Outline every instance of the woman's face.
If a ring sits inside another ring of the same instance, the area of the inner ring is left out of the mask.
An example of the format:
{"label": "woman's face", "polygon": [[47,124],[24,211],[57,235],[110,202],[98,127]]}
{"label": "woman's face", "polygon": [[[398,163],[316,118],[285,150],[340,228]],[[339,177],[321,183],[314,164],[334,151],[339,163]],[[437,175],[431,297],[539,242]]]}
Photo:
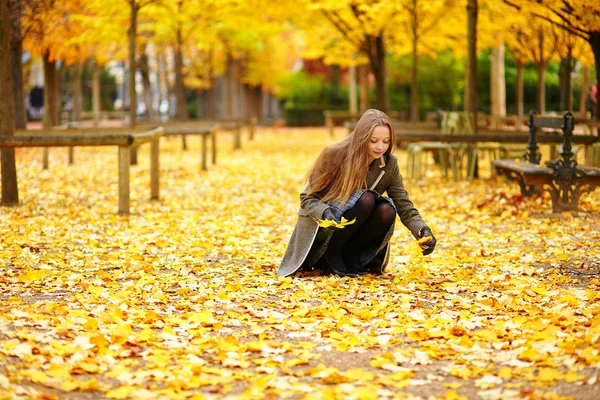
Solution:
{"label": "woman's face", "polygon": [[388,149],[390,145],[391,136],[390,131],[388,126],[379,125],[374,128],[371,134],[369,141],[368,149],[369,163],[376,159],[379,159]]}

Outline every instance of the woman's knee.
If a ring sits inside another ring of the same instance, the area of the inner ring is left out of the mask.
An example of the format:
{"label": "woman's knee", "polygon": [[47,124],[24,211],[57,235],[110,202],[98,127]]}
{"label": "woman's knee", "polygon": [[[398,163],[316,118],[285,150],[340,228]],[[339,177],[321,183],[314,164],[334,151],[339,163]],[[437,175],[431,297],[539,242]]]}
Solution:
{"label": "woman's knee", "polygon": [[394,222],[396,216],[396,212],[393,206],[386,202],[381,202],[375,207],[374,212],[381,221],[383,223],[390,225]]}
{"label": "woman's knee", "polygon": [[375,196],[369,191],[365,191],[361,196],[357,202],[356,206],[358,206],[361,208],[366,209],[370,211],[373,210],[375,203]]}

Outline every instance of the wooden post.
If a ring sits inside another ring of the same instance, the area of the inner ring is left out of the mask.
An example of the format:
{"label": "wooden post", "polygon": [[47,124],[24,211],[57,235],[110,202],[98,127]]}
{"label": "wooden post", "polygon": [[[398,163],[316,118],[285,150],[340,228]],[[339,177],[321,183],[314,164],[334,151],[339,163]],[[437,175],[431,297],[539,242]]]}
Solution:
{"label": "wooden post", "polygon": [[212,161],[213,165],[216,165],[217,161],[217,132],[218,131],[214,130],[209,134],[211,135],[212,149]]}
{"label": "wooden post", "polygon": [[203,133],[201,141],[201,170],[205,171],[206,169],[207,171],[207,135]]}
{"label": "wooden post", "polygon": [[593,145],[591,144],[586,144],[584,147],[584,165],[588,165],[595,166],[594,164],[593,155]]}
{"label": "wooden post", "polygon": [[129,215],[130,211],[130,166],[131,146],[119,146],[119,167],[118,165],[119,173],[119,215]]}
{"label": "wooden post", "polygon": [[160,163],[159,156],[159,148],[160,136],[150,142],[151,147],[150,152],[150,177],[151,197],[152,200],[159,199],[160,184],[159,181],[159,167]]}
{"label": "wooden post", "polygon": [[251,141],[254,140],[254,136],[255,132],[256,122],[257,122],[255,117],[251,117],[249,123],[249,138]]}
{"label": "wooden post", "polygon": [[69,147],[68,150],[69,165],[73,165],[74,163],[74,149],[73,147]]}
{"label": "wooden post", "polygon": [[43,169],[45,170],[49,168],[49,149],[48,147],[44,147],[43,150]]}
{"label": "wooden post", "polygon": [[330,136],[334,137],[334,123],[331,115],[327,112],[325,112],[325,124],[328,130],[329,130]]}
{"label": "wooden post", "polygon": [[241,124],[238,122],[235,127],[233,131],[234,137],[234,150],[240,149],[241,147]]}

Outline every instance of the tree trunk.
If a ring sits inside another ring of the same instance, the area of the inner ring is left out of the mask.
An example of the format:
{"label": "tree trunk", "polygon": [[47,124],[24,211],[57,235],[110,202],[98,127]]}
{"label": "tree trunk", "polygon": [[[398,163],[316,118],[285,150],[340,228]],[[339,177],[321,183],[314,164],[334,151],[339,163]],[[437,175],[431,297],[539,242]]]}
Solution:
{"label": "tree trunk", "polygon": [[[0,62],[0,135],[10,136],[14,135],[14,111],[12,87],[11,54],[10,37],[10,23],[8,2],[3,0],[0,3],[0,58],[3,62]],[[1,204],[4,205],[18,204],[18,191],[15,154],[14,148],[2,148],[0,151],[0,157],[2,192]]]}
{"label": "tree trunk", "polygon": [[59,107],[59,99],[58,76],[56,66],[56,61],[49,61],[49,52],[45,52],[43,56],[44,72],[44,102],[43,125],[46,128],[58,125]]}
{"label": "tree trunk", "polygon": [[517,60],[516,69],[516,106],[517,120],[516,127],[519,132],[521,129],[521,122],[523,118],[524,104],[524,86],[523,73],[524,67],[523,62]]}
{"label": "tree trunk", "polygon": [[[596,73],[597,80],[600,81],[600,31],[590,32],[589,42],[591,46],[595,61]],[[598,100],[595,105],[595,116],[596,120],[600,121],[600,93],[598,96]],[[600,128],[597,129],[597,134],[600,135]],[[599,84],[599,91],[600,89],[600,82],[596,82]]]}
{"label": "tree trunk", "polygon": [[261,86],[252,87],[244,85],[245,91],[244,90],[246,100],[245,103],[245,115],[250,118],[259,118],[262,114],[262,90]]}
{"label": "tree trunk", "polygon": [[156,61],[157,65],[156,80],[158,88],[158,105],[159,109],[158,113],[159,115],[159,119],[162,119],[160,108],[162,103],[168,96],[165,96],[163,81],[163,56],[161,51],[157,49],[156,54]]}
{"label": "tree trunk", "polygon": [[82,101],[82,79],[84,63],[83,61],[79,61],[76,65],[76,73],[75,78],[73,84],[73,94],[72,113],[71,117],[73,121],[81,121]]}
{"label": "tree trunk", "polygon": [[477,67],[477,30],[478,8],[478,0],[468,0],[467,8],[468,18],[468,69],[469,73],[468,86],[468,101],[467,110],[473,114],[474,122],[474,130],[476,134],[478,127],[477,120],[477,78],[478,74]]}
{"label": "tree trunk", "polygon": [[[417,21],[415,20],[412,25],[413,30],[412,35],[412,55],[411,78],[411,82],[410,97],[411,101],[410,114],[410,122],[417,122],[419,119],[419,102],[418,79],[418,55],[417,50],[418,42]],[[415,0],[413,0],[413,8],[416,12],[417,5]]]}
{"label": "tree trunk", "polygon": [[[137,104],[136,81],[136,72],[137,68],[136,61],[136,47],[137,25],[138,6],[135,0],[130,0],[131,14],[131,18],[129,32],[129,95],[130,99],[129,112],[129,127],[131,128],[135,127],[137,118]],[[131,146],[130,155],[130,165],[137,165],[137,146]]]}
{"label": "tree trunk", "polygon": [[93,61],[92,72],[92,110],[93,114],[94,126],[98,125],[100,118],[101,107],[100,78],[100,67],[96,61]]}
{"label": "tree trunk", "polygon": [[213,58],[214,52],[212,46],[209,50],[208,59],[208,78],[210,82],[210,86],[208,89],[208,108],[209,118],[215,119],[215,96],[214,89],[215,83],[214,76],[214,62]]}
{"label": "tree trunk", "polygon": [[357,98],[357,85],[356,66],[350,66],[349,69],[349,111],[352,113],[357,113],[358,109]]}
{"label": "tree trunk", "polygon": [[590,83],[590,68],[583,66],[583,79],[580,98],[580,102],[579,113],[584,117],[582,118],[587,118],[587,101],[589,93]]}
{"label": "tree trunk", "polygon": [[370,56],[373,73],[375,77],[376,87],[376,94],[377,98],[376,100],[377,108],[382,111],[387,113],[389,110],[389,98],[387,86],[387,78],[385,44],[382,33],[380,35],[374,38],[375,44],[375,59]]}
{"label": "tree trunk", "polygon": [[22,60],[22,47],[21,18],[21,0],[9,0],[9,10],[11,18],[10,41],[13,89],[14,121],[15,129],[26,129],[26,124],[27,120],[25,106],[24,86]]}
{"label": "tree trunk", "polygon": [[367,65],[359,65],[358,68],[359,98],[360,96],[360,112],[363,113],[370,108],[369,80],[368,82],[369,66]]}
{"label": "tree trunk", "polygon": [[233,81],[234,81],[233,60],[229,51],[227,53],[227,59],[225,80],[224,117],[227,118],[232,118],[234,110],[234,99],[235,93]]}
{"label": "tree trunk", "polygon": [[463,105],[463,111],[467,112],[469,108],[469,90],[470,92],[469,78],[470,74],[469,73],[469,59],[468,54],[464,61],[465,63],[464,83],[463,94],[464,98]]}
{"label": "tree trunk", "polygon": [[150,79],[150,71],[148,55],[144,49],[144,53],[140,57],[140,67],[143,85],[144,91],[144,101],[146,108],[146,116],[148,121],[153,121],[154,119],[152,96],[152,91]]}
{"label": "tree trunk", "polygon": [[539,53],[539,59],[536,63],[538,76],[538,83],[536,103],[536,107],[537,111],[541,114],[545,113],[545,75],[546,63],[544,60],[544,35],[541,26],[538,33]]}
{"label": "tree trunk", "polygon": [[572,111],[571,81],[572,63],[572,58],[570,50],[566,58],[561,59],[559,69],[560,91],[560,111]]}
{"label": "tree trunk", "polygon": [[175,48],[175,77],[176,105],[177,109],[176,116],[178,120],[183,121],[187,119],[187,107],[185,95],[185,90],[183,74],[183,60],[182,49],[183,43],[181,30],[178,25],[177,32],[177,42]]}
{"label": "tree trunk", "polygon": [[497,118],[492,118],[492,121],[506,116],[506,97],[505,80],[504,57],[504,43],[500,43],[500,45],[492,49],[491,80],[490,84],[491,92],[491,116]]}
{"label": "tree trunk", "polygon": [[541,114],[545,113],[545,74],[546,66],[544,62],[542,62],[537,64],[538,85],[537,90],[536,106],[537,112]]}
{"label": "tree trunk", "polygon": [[[137,24],[137,17],[138,5],[136,4],[136,0],[130,0],[131,13],[130,18],[131,16],[129,31],[129,126],[134,127],[136,123],[137,105],[136,82],[136,46]],[[134,164],[134,157],[130,163]]]}

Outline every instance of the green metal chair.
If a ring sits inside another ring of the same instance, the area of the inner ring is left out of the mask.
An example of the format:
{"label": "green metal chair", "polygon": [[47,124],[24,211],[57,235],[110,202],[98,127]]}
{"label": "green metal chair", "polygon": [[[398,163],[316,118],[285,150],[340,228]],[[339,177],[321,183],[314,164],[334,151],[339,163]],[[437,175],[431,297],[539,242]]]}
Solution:
{"label": "green metal chair", "polygon": [[[412,143],[407,146],[407,178],[412,178],[419,179],[423,177],[428,154],[438,152],[441,171],[443,176],[447,179],[450,165],[451,151],[453,145],[451,143],[431,141],[433,142],[424,142]],[[458,113],[450,112],[442,112],[441,134],[446,134],[455,133],[460,129]]]}

